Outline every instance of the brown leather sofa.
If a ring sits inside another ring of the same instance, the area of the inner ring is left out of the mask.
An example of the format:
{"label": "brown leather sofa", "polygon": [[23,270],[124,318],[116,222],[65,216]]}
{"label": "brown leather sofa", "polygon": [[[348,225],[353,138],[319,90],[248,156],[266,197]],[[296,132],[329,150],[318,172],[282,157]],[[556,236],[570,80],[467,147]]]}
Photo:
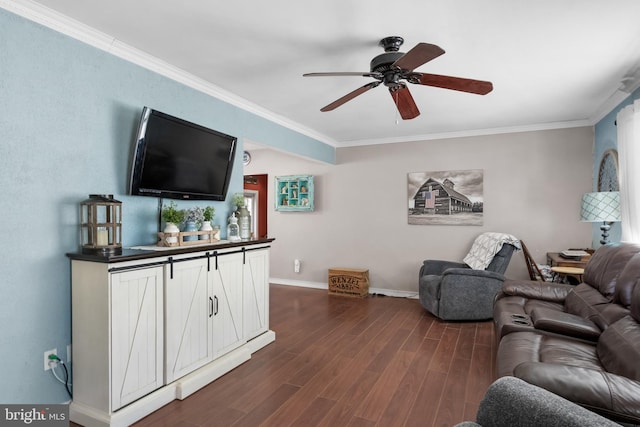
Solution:
{"label": "brown leather sofa", "polygon": [[502,292],[497,297],[494,307],[494,320],[499,344],[496,359],[498,377],[514,376],[559,395],[586,408],[619,422],[640,424],[640,286],[635,286],[640,279],[640,246],[629,244],[610,244],[597,250],[585,268],[584,283],[574,287],[542,282],[518,281],[506,281]]}
{"label": "brown leather sofa", "polygon": [[595,341],[603,330],[609,325],[628,314],[633,289],[640,276],[640,245],[624,243],[602,246],[593,254],[585,269],[582,283],[576,286],[534,281],[518,280],[507,280],[495,299],[493,316],[497,340],[511,332],[537,330],[543,333],[566,335],[591,341]]}

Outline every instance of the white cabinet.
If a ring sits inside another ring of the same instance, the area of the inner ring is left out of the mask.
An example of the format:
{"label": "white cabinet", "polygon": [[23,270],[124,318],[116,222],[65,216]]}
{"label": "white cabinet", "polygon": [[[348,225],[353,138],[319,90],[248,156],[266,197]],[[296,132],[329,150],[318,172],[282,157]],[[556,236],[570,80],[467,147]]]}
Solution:
{"label": "white cabinet", "polygon": [[162,292],[163,276],[161,268],[156,267],[111,274],[111,390],[112,410],[115,410],[163,386],[163,301]]}
{"label": "white cabinet", "polygon": [[72,327],[74,396],[70,408],[70,420],[85,426],[128,426],[176,398],[182,399],[249,359],[252,353],[275,340],[275,333],[268,329],[268,307],[269,243],[274,239],[265,239],[259,243],[228,243],[207,251],[181,248],[158,252],[132,252],[120,255],[106,255],[70,254],[72,271]]}

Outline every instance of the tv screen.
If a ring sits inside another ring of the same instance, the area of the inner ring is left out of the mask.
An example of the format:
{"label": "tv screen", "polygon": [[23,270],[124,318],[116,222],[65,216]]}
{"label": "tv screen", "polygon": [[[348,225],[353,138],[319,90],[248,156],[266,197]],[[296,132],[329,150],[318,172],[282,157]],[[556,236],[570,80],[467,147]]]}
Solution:
{"label": "tv screen", "polygon": [[130,179],[130,194],[135,195],[185,199],[225,200],[234,161],[237,138],[146,107],[144,107],[141,117],[133,155]]}

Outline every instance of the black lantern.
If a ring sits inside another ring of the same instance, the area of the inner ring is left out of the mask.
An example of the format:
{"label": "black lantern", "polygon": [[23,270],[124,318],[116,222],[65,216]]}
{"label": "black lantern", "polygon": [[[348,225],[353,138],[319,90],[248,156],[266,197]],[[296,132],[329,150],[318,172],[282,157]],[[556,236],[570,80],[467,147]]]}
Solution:
{"label": "black lantern", "polygon": [[81,202],[80,206],[81,238],[82,252],[94,254],[108,254],[121,252],[122,248],[122,203],[114,199],[112,195],[103,195],[91,194],[88,199]]}

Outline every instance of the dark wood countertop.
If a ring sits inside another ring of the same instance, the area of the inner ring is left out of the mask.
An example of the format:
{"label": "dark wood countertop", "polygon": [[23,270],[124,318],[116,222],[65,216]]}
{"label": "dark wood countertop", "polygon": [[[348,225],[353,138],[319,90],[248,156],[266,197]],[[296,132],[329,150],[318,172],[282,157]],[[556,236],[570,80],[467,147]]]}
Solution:
{"label": "dark wood countertop", "polygon": [[233,242],[227,241],[222,241],[221,243],[185,246],[180,246],[173,248],[163,248],[162,250],[142,249],[124,248],[121,252],[108,254],[96,254],[77,252],[67,253],[66,256],[73,260],[79,260],[106,263],[115,263],[129,261],[140,260],[157,257],[170,256],[181,254],[196,252],[208,251],[270,243],[274,241],[274,238],[265,238],[263,239],[257,239]]}

